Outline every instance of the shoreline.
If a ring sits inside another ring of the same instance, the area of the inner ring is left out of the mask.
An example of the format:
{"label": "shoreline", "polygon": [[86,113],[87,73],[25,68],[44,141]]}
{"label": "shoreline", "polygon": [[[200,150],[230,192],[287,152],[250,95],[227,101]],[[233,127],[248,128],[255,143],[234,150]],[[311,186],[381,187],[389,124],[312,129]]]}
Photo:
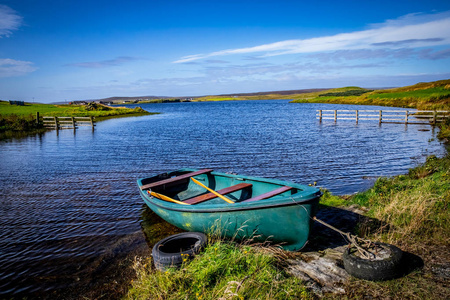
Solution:
{"label": "shoreline", "polygon": [[51,130],[56,130],[53,128],[45,128],[41,122],[36,123],[36,115],[38,112],[41,116],[88,117],[93,116],[97,122],[115,118],[131,117],[135,117],[147,115],[159,114],[160,113],[146,111],[139,107],[134,108],[120,107],[112,107],[104,105],[64,105],[38,104],[27,103],[23,106],[8,105],[5,101],[0,101],[2,112],[0,115],[0,140],[15,138],[21,138],[37,134],[41,134]]}

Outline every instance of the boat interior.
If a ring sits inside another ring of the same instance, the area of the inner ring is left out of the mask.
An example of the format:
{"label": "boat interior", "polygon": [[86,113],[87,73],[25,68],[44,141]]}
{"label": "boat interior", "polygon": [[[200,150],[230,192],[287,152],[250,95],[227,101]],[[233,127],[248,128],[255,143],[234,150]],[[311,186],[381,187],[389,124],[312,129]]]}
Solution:
{"label": "boat interior", "polygon": [[193,205],[203,203],[213,204],[226,202],[231,203],[243,202],[245,203],[268,199],[275,197],[287,197],[296,194],[300,189],[285,185],[281,185],[267,181],[259,181],[234,175],[222,174],[212,174],[213,169],[204,169],[196,171],[176,171],[162,174],[141,180],[141,184],[140,189],[147,192],[151,196],[159,199],[184,205]]}

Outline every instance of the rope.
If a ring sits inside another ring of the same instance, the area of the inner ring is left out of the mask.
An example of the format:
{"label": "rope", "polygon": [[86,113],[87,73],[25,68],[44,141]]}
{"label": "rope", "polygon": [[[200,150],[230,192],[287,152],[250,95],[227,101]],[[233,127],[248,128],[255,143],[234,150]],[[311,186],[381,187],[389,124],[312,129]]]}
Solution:
{"label": "rope", "polygon": [[373,247],[375,245],[372,241],[363,239],[355,235],[349,234],[351,233],[346,233],[319,219],[315,217],[312,218],[312,219],[329,228],[339,233],[351,244],[356,248],[363,258],[368,259],[376,257],[376,253],[373,253],[365,249]]}
{"label": "rope", "polygon": [[[341,234],[341,235],[347,242],[355,247],[362,257],[366,259],[375,258],[377,255],[377,246],[373,241],[363,239],[355,235],[348,233],[342,231],[323,221],[315,217],[316,216],[312,217],[308,216],[313,220],[318,222],[323,225]],[[291,198],[294,203],[302,207],[306,212],[309,215],[308,212],[304,206],[299,204],[292,198]],[[374,253],[368,250],[371,248],[374,248]]]}

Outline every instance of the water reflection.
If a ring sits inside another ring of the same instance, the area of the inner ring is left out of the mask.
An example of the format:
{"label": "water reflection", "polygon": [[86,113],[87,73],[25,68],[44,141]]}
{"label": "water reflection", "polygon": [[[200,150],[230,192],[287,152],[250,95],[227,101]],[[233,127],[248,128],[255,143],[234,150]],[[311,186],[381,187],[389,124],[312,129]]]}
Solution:
{"label": "water reflection", "polygon": [[144,204],[143,205],[141,215],[141,222],[140,224],[146,240],[147,244],[151,248],[160,240],[170,235],[176,234],[182,232],[182,230],[168,223],[162,219]]}

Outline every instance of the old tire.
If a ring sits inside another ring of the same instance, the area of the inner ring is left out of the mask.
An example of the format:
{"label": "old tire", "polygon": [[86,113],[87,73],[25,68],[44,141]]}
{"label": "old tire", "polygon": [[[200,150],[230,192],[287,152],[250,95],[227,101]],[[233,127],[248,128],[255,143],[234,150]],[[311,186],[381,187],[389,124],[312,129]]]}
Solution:
{"label": "old tire", "polygon": [[164,271],[171,267],[178,268],[182,265],[183,262],[191,259],[205,247],[207,240],[205,234],[198,232],[185,232],[164,238],[155,244],[152,250],[152,255],[155,267],[159,270]]}
{"label": "old tire", "polygon": [[358,278],[373,281],[378,281],[387,280],[399,277],[402,273],[402,264],[401,264],[403,252],[395,246],[383,243],[376,243],[384,248],[385,255],[381,258],[372,260],[363,258],[358,256],[356,248],[353,247],[345,250],[343,257],[344,269],[351,275]]}

